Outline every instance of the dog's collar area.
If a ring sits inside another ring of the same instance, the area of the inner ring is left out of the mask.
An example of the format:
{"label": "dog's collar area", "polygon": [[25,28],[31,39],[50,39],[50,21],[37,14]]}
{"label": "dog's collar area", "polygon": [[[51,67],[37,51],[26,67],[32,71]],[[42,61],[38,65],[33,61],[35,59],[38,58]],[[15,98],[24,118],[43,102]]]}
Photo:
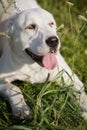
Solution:
{"label": "dog's collar area", "polygon": [[33,53],[28,49],[25,49],[25,51],[33,60],[42,65],[42,60],[43,56],[39,56]]}

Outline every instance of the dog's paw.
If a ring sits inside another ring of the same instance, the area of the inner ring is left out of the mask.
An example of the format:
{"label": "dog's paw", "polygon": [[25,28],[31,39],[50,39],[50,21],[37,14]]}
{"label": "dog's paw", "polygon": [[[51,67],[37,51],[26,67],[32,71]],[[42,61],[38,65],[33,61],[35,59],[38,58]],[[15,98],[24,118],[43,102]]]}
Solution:
{"label": "dog's paw", "polygon": [[24,105],[17,107],[19,106],[14,106],[12,109],[12,111],[13,115],[20,118],[20,119],[24,119],[29,117],[30,111],[30,109],[27,104],[24,104]]}
{"label": "dog's paw", "polygon": [[86,121],[87,119],[87,94],[84,92],[82,92],[80,96],[80,104],[82,111],[82,116]]}

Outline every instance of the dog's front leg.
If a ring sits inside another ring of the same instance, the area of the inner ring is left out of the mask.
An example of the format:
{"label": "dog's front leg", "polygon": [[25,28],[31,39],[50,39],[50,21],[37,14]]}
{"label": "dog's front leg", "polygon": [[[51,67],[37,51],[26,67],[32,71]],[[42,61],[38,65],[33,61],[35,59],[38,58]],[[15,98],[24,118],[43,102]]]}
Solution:
{"label": "dog's front leg", "polygon": [[0,80],[0,94],[4,96],[9,102],[11,106],[13,114],[13,115],[18,116],[22,119],[26,118],[29,114],[29,108],[25,102],[21,91],[18,87],[12,84],[6,82],[2,80],[1,82]]}
{"label": "dog's front leg", "polygon": [[[83,84],[77,76],[72,72],[70,68],[67,64],[64,59],[59,52],[57,56],[58,61],[59,69],[60,70],[64,69],[65,71],[65,73],[63,75],[64,81],[66,82],[70,81],[69,80],[71,76],[73,83],[74,87],[79,91],[79,94],[76,94],[76,96],[79,101],[80,106],[82,109],[82,113],[83,111],[82,115],[86,120],[87,118],[87,95],[84,89]],[[68,76],[70,75],[70,77]]]}

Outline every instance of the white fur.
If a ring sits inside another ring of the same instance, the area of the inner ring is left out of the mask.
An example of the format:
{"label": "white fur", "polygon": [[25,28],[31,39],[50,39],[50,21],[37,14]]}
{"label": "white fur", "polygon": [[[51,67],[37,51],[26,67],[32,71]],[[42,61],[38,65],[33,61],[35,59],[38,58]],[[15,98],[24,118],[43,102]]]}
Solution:
{"label": "white fur", "polygon": [[[52,14],[51,14],[45,10],[41,9],[37,4],[35,0],[24,0],[18,0],[20,1],[15,1],[15,8],[12,14],[13,16],[8,19],[4,18],[3,16],[3,20],[0,24],[0,32],[7,32],[10,37],[11,38],[5,38],[7,37],[0,36],[0,48],[1,46],[0,53],[1,57],[0,62],[0,80],[1,78],[0,85],[0,93],[7,97],[11,105],[12,109],[14,115],[17,115],[21,117],[19,118],[24,118],[29,115],[29,109],[25,102],[21,91],[18,87],[14,86],[11,82],[17,79],[24,81],[28,81],[32,83],[41,83],[45,81],[49,73],[50,75],[49,81],[50,80],[51,81],[58,73],[59,72],[64,69],[66,71],[63,75],[64,79],[66,83],[71,83],[69,76],[68,77],[67,72],[72,78],[74,86],[77,90],[81,92],[80,97],[80,105],[84,112],[83,116],[84,116],[86,120],[87,116],[87,104],[86,99],[87,101],[87,95],[82,93],[84,93],[83,83],[79,80],[79,79],[71,70],[61,55],[59,51],[60,46],[60,42],[58,46],[58,51],[56,55],[58,62],[58,67],[52,70],[48,70],[41,66],[37,63],[30,57],[26,54],[25,49],[28,48],[35,54],[42,56],[46,55],[49,51],[49,48],[46,43],[46,39],[52,36],[54,36],[58,37],[56,33],[56,24]],[[29,29],[25,29],[29,24],[33,24],[37,25],[35,30]],[[50,23],[52,22],[55,24],[51,27],[49,26],[49,22]],[[12,95],[16,94],[15,95],[15,96]],[[83,104],[84,101],[84,106]]]}

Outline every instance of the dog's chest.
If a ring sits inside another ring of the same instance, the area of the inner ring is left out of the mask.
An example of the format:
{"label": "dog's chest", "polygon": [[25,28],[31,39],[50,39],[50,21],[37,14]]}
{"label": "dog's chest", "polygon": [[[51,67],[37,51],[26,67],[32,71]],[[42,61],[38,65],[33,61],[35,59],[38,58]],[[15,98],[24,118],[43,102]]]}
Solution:
{"label": "dog's chest", "polygon": [[9,82],[11,82],[15,80],[30,81],[28,82],[35,83],[40,83],[45,82],[48,76],[49,75],[50,75],[49,78],[49,80],[52,80],[54,76],[55,76],[57,71],[53,70],[51,70],[51,71],[39,66],[40,65],[34,64],[33,66],[29,65],[26,65],[22,67],[22,68],[18,70],[13,73],[11,73],[5,77],[5,80]]}
{"label": "dog's chest", "polygon": [[26,65],[19,71],[20,75],[19,79],[21,77],[22,80],[30,81],[32,83],[40,83],[45,82],[48,76],[49,74],[50,76],[49,77],[49,81],[50,79],[51,81],[56,74],[55,71],[51,71],[39,66],[40,65],[34,64],[36,65],[30,66]]}

